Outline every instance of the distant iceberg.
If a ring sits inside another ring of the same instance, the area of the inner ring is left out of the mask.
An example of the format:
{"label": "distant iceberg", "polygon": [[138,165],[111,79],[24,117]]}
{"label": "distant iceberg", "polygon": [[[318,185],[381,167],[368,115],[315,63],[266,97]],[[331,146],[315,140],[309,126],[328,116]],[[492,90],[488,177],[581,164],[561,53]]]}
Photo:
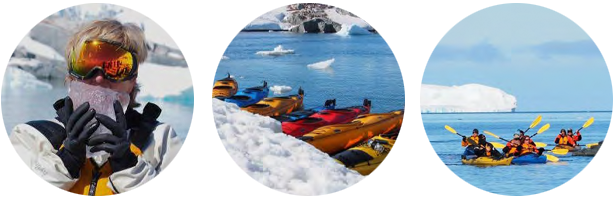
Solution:
{"label": "distant iceberg", "polygon": [[53,88],[51,84],[38,80],[35,76],[27,72],[16,67],[7,67],[4,78],[5,78],[4,83],[9,85],[8,86],[13,89],[36,89],[49,90]]}
{"label": "distant iceberg", "polygon": [[64,62],[64,57],[57,52],[56,50],[49,46],[35,40],[33,40],[29,35],[25,37],[24,37],[20,43],[19,42],[18,48],[22,47],[23,48],[24,48],[26,52],[49,59],[50,60],[55,60],[59,61]]}
{"label": "distant iceberg", "polygon": [[292,87],[288,86],[280,85],[282,86],[278,85],[273,85],[275,86],[271,86],[269,89],[275,93],[273,94],[281,94],[286,93],[292,90]]}
{"label": "distant iceberg", "polygon": [[[190,73],[188,67],[172,66],[168,66],[151,63],[144,63],[139,66],[139,74],[137,81],[141,86],[139,94],[140,97],[146,97],[158,99],[174,99],[186,95],[193,95],[193,91],[188,91],[193,89]],[[188,100],[190,97],[186,97]]]}
{"label": "distant iceberg", "polygon": [[512,112],[516,109],[517,103],[516,98],[500,89],[478,84],[469,84],[458,86],[445,86],[422,84],[420,100],[422,113],[438,113],[461,112]]}
{"label": "distant iceberg", "polygon": [[346,24],[342,24],[342,28],[335,34],[343,36],[356,35],[366,35],[373,34],[370,32],[366,29],[360,27],[354,24],[350,25]]}
{"label": "distant iceberg", "polygon": [[287,15],[287,11],[285,6],[283,6],[268,12],[260,16],[248,24],[243,30],[248,30],[252,31],[257,30],[257,31],[268,30],[287,30],[290,25],[289,23],[283,22],[284,19]]}
{"label": "distant iceberg", "polygon": [[283,49],[283,47],[282,45],[278,45],[278,46],[273,49],[275,50],[269,51],[260,51],[256,52],[257,55],[270,56],[279,56],[289,54],[294,54],[294,50],[288,49]]}

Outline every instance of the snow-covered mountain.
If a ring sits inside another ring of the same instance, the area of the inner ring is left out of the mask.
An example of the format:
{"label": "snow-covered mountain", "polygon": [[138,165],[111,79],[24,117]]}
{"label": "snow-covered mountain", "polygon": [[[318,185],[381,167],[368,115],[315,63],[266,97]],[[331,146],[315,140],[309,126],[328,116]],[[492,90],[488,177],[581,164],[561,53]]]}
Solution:
{"label": "snow-covered mountain", "polygon": [[422,113],[436,113],[459,112],[513,112],[517,105],[516,98],[500,89],[478,84],[469,84],[458,86],[445,86],[422,84],[420,101]]}

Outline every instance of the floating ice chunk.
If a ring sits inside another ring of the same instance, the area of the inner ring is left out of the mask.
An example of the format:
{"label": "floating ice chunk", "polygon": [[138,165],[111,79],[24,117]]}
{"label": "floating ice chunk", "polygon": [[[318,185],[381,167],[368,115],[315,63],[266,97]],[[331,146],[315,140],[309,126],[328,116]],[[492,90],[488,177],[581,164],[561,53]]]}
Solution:
{"label": "floating ice chunk", "polygon": [[213,59],[220,60],[226,60],[231,59],[227,57],[229,56],[222,55],[218,55],[214,57],[213,58]]}
{"label": "floating ice chunk", "polygon": [[511,112],[515,110],[517,101],[515,97],[507,93],[500,89],[478,84],[469,84],[458,86],[445,86],[422,84],[420,102],[421,100],[421,113],[428,113],[455,112]]}
{"label": "floating ice chunk", "polygon": [[15,67],[7,67],[6,70],[5,78],[4,82],[8,84],[10,88],[19,89],[38,89],[49,90],[53,88],[51,84],[39,80],[33,75],[25,71]]}
{"label": "floating ice chunk", "polygon": [[289,86],[277,85],[275,85],[269,88],[269,89],[275,93],[273,94],[281,94],[286,93],[292,90],[293,89]]}
{"label": "floating ice chunk", "polygon": [[270,56],[279,56],[289,54],[294,54],[294,50],[288,49],[283,49],[283,47],[282,45],[278,45],[278,46],[273,49],[275,50],[269,51],[260,51],[256,52],[257,55]]}
{"label": "floating ice chunk", "polygon": [[334,63],[335,59],[333,58],[328,60],[327,60],[315,63],[313,63],[306,66],[313,69],[324,69],[329,68],[332,63]]}
{"label": "floating ice chunk", "polygon": [[346,24],[342,24],[342,28],[335,34],[343,36],[354,35],[368,35],[372,34],[372,33],[365,29],[353,24],[351,25]]}

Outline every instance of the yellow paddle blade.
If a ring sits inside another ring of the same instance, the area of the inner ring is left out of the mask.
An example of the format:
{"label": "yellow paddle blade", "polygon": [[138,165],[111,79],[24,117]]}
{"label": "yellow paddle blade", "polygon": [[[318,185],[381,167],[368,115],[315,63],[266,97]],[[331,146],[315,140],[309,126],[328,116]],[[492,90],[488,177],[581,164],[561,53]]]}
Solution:
{"label": "yellow paddle blade", "polygon": [[550,124],[549,123],[543,126],[538,130],[537,134],[541,134],[542,133],[550,128]]}
{"label": "yellow paddle blade", "polygon": [[587,149],[588,148],[592,148],[594,146],[600,145],[597,143],[592,143],[590,144],[586,144]]}
{"label": "yellow paddle blade", "polygon": [[500,139],[500,137],[488,131],[482,131],[485,133],[494,137],[498,139]]}
{"label": "yellow paddle blade", "polygon": [[541,122],[542,118],[541,114],[540,116],[539,114],[538,116],[533,122],[530,126],[530,128],[534,128],[536,126]]}
{"label": "yellow paddle blade", "polygon": [[447,125],[445,125],[445,129],[455,134],[457,133],[453,128]]}
{"label": "yellow paddle blade", "polygon": [[568,149],[553,149],[551,152],[554,154],[562,155],[566,155],[569,151]]}
{"label": "yellow paddle blade", "polygon": [[559,158],[555,156],[549,154],[545,154],[545,157],[546,155],[548,161],[554,162],[558,162],[559,160]]}
{"label": "yellow paddle blade", "polygon": [[534,142],[537,148],[538,147],[545,147],[548,145],[546,143],[538,142]]}
{"label": "yellow paddle blade", "polygon": [[506,145],[496,142],[489,142],[496,148],[497,148],[501,149],[505,147]]}
{"label": "yellow paddle blade", "polygon": [[594,121],[594,117],[591,117],[590,119],[586,121],[582,127],[583,128],[585,128],[591,125]]}

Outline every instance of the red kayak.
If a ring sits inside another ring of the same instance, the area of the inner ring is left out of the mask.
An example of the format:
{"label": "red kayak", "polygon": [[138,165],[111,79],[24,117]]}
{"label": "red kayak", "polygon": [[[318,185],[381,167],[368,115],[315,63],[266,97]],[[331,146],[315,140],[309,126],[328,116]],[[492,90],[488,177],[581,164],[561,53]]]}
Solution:
{"label": "red kayak", "polygon": [[360,115],[370,113],[371,101],[365,99],[363,105],[337,109],[326,109],[312,115],[307,118],[301,119],[296,121],[288,122],[282,122],[282,131],[286,134],[296,137],[302,136],[320,127],[328,125],[346,123],[350,122]]}

